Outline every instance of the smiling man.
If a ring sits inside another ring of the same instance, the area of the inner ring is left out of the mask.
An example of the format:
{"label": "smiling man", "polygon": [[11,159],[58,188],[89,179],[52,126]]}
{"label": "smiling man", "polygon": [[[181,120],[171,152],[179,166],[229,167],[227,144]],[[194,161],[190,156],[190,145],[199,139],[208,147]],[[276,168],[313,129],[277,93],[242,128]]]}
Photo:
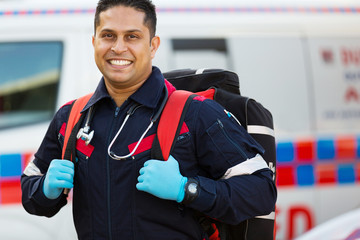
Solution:
{"label": "smiling man", "polygon": [[150,75],[152,71],[152,61],[159,46],[161,40],[155,34],[153,29],[149,27],[146,18],[145,13],[134,8],[130,7],[116,6],[98,14],[96,19],[95,35],[93,38],[93,44],[95,51],[95,60],[98,67],[104,76],[105,84],[110,94],[114,99],[118,106],[119,106],[133,93],[143,84]]}
{"label": "smiling man", "polygon": [[96,90],[81,112],[87,116],[81,123],[83,128],[86,123],[90,131],[95,131],[94,136],[88,145],[80,138],[78,142],[75,163],[61,159],[64,142],[64,131],[71,108],[71,104],[66,104],[58,110],[51,123],[44,139],[33,159],[25,169],[21,179],[23,206],[29,213],[49,217],[54,216],[67,202],[67,195],[63,188],[73,188],[73,214],[74,222],[79,239],[105,239],[109,240],[126,239],[182,239],[209,239],[206,230],[201,226],[197,217],[201,214],[229,224],[236,224],[256,216],[269,214],[274,208],[276,197],[276,189],[271,171],[262,157],[263,150],[234,119],[228,116],[220,105],[213,101],[200,98],[192,99],[185,117],[182,135],[177,141],[168,161],[151,159],[150,151],[158,125],[155,116],[161,113],[162,107],[174,89],[164,78],[160,70],[151,63],[160,44],[160,39],[156,34],[156,17],[155,6],[148,0],[99,0],[95,16],[95,31],[92,41],[95,52],[95,61],[103,76]]}

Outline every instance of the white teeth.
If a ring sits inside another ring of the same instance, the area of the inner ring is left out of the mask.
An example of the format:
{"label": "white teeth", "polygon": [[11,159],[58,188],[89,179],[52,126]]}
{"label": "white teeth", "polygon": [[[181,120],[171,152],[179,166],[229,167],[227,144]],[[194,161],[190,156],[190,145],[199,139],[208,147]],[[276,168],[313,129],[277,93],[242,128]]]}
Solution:
{"label": "white teeth", "polygon": [[111,60],[110,63],[114,65],[123,66],[131,64],[131,61],[125,60]]}

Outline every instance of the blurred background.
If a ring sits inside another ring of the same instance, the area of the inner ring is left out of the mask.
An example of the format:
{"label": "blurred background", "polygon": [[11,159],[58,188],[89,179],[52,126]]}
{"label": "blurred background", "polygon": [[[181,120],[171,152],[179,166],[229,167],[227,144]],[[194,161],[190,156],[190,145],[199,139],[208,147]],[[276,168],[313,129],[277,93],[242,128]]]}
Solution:
{"label": "blurred background", "polygon": [[[294,0],[290,1],[274,0],[171,1],[153,0],[157,7],[158,19],[157,35],[161,37],[161,45],[153,63],[164,72],[182,68],[222,68],[236,72],[239,76],[241,94],[255,99],[271,111],[274,121],[277,152],[277,164],[276,168],[278,191],[276,218],[276,239],[292,239],[342,214],[347,213],[360,207],[360,2],[353,0],[334,1],[330,0]],[[21,206],[20,177],[25,166],[33,157],[56,110],[65,103],[94,90],[101,76],[94,62],[91,41],[96,0],[61,1],[21,0],[0,0],[0,239],[77,239],[73,228],[70,203],[54,218],[49,219],[28,215]],[[360,228],[343,230],[328,239],[345,239]]]}

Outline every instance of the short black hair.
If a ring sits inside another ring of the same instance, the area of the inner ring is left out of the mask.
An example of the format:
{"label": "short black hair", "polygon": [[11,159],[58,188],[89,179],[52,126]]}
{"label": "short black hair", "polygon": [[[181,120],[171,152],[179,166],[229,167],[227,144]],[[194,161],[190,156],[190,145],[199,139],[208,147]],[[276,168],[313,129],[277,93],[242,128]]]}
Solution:
{"label": "short black hair", "polygon": [[150,1],[152,0],[99,0],[96,10],[95,14],[94,23],[94,33],[96,33],[96,27],[100,25],[100,13],[117,6],[121,6],[130,7],[145,13],[144,24],[149,29],[151,38],[155,36],[156,32],[156,26],[157,22],[156,9],[155,5]]}

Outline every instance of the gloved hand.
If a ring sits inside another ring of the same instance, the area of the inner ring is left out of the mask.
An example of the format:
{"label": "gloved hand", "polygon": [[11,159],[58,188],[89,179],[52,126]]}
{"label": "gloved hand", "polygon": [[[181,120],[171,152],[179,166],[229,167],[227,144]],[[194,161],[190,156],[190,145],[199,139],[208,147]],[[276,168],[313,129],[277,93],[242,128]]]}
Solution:
{"label": "gloved hand", "polygon": [[73,188],[74,166],[73,162],[65,160],[53,159],[50,164],[47,172],[45,178],[43,186],[43,192],[45,196],[49,199],[55,199],[59,197],[62,192],[64,188]]}
{"label": "gloved hand", "polygon": [[144,163],[144,167],[140,168],[140,175],[138,178],[138,182],[136,186],[138,190],[147,192],[162,199],[173,200],[180,202],[184,199],[185,192],[184,187],[187,182],[187,178],[181,175],[179,169],[179,165],[176,159],[175,160],[171,155],[167,161],[153,160],[149,160]]}

